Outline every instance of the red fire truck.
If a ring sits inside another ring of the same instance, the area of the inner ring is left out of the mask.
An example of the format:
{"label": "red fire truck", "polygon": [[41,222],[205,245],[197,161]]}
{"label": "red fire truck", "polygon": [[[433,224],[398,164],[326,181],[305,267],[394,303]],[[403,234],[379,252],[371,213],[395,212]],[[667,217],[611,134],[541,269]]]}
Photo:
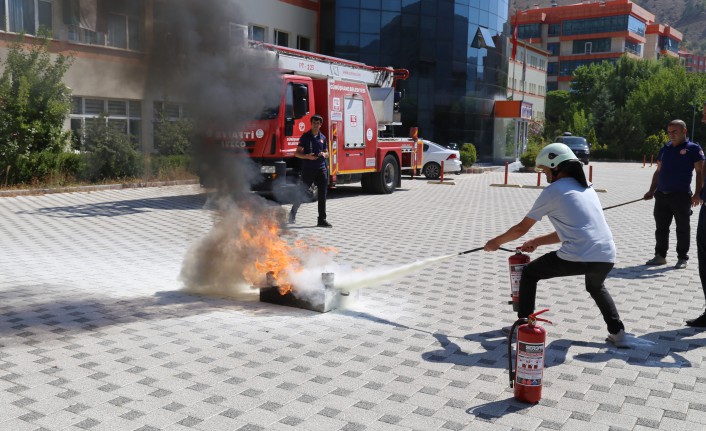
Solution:
{"label": "red fire truck", "polygon": [[240,133],[238,141],[224,140],[221,144],[225,150],[245,150],[250,158],[258,164],[263,179],[252,187],[258,192],[279,194],[277,189],[288,188],[296,184],[299,173],[299,159],[294,157],[300,136],[309,130],[311,115],[320,114],[325,119],[321,131],[329,138],[329,159],[330,187],[340,184],[360,182],[367,193],[391,193],[400,186],[402,171],[413,175],[420,171],[422,164],[422,146],[413,129],[409,138],[381,137],[391,132],[392,126],[402,124],[394,106],[400,95],[395,89],[396,82],[408,78],[408,70],[385,67],[373,67],[361,63],[268,44],[257,44],[255,48],[264,50],[282,72],[282,87],[278,106],[267,109],[260,119],[252,122]]}

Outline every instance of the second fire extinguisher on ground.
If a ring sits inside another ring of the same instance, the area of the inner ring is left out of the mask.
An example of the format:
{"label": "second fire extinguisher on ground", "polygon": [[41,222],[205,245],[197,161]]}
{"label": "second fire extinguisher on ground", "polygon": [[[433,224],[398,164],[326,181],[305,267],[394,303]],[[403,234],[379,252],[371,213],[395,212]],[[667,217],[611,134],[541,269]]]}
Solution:
{"label": "second fire extinguisher on ground", "polygon": [[529,264],[531,259],[528,255],[522,253],[518,250],[515,254],[510,256],[508,260],[509,262],[511,297],[511,301],[515,312],[519,311],[519,291],[520,281],[523,269]]}

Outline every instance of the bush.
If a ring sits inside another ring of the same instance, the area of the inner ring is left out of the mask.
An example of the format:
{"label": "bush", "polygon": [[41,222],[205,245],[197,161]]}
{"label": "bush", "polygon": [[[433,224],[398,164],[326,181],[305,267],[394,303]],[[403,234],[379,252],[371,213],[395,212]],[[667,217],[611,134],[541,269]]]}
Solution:
{"label": "bush", "polygon": [[656,156],[661,148],[663,146],[669,141],[668,137],[664,130],[660,130],[656,135],[651,135],[646,138],[641,148],[642,155],[647,156]]}
{"label": "bush", "polygon": [[163,118],[154,126],[154,138],[155,148],[162,155],[187,155],[192,153],[192,141],[194,133],[194,121],[187,119],[180,119],[171,121],[162,114]]}
{"label": "bush", "polygon": [[[68,133],[63,130],[64,122],[70,111],[70,89],[61,81],[71,64],[72,58],[59,54],[53,57],[49,51],[49,40],[46,35],[42,35],[29,45],[24,45],[24,36],[20,36],[10,47],[0,67],[0,134],[2,141],[0,148],[0,168],[4,173],[6,183],[21,183],[42,175],[41,165],[46,163],[49,152],[60,153],[67,143]],[[37,159],[36,153],[46,153]]]}
{"label": "bush", "polygon": [[130,136],[117,124],[106,121],[106,117],[102,115],[97,118],[86,120],[86,127],[82,132],[83,137],[82,147],[84,162],[84,168],[82,173],[85,179],[92,181],[137,177],[142,173],[142,167],[141,158],[136,146],[131,140]]}
{"label": "bush", "polygon": [[530,142],[528,143],[526,151],[520,156],[520,160],[522,164],[525,168],[531,168],[535,167],[536,158],[539,152],[543,146],[539,144]]}
{"label": "bush", "polygon": [[466,143],[462,145],[460,150],[460,154],[462,165],[465,167],[469,167],[475,164],[477,160],[477,154],[475,146],[471,143]]}
{"label": "bush", "polygon": [[18,158],[15,163],[8,171],[7,168],[2,172],[3,178],[3,184],[7,184],[64,185],[75,181],[79,176],[81,169],[81,158],[80,154],[62,152],[42,151]]}
{"label": "bush", "polygon": [[192,165],[192,157],[187,155],[149,156],[145,156],[145,164],[149,177],[161,180],[172,180],[189,178],[194,176]]}

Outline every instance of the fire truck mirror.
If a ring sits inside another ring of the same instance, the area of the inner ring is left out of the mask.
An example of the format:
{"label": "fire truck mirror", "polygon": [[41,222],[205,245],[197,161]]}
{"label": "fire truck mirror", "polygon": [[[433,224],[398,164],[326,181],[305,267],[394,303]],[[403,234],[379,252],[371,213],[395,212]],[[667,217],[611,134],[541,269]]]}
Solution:
{"label": "fire truck mirror", "polygon": [[301,118],[307,114],[308,114],[308,87],[304,84],[294,84],[294,99],[293,104],[294,112],[294,116],[296,119]]}

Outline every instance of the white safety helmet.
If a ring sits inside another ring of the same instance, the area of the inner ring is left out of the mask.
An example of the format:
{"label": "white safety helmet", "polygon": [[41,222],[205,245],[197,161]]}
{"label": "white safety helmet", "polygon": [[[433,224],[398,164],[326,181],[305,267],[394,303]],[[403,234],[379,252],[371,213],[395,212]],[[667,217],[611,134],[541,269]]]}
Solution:
{"label": "white safety helmet", "polygon": [[555,169],[563,162],[569,160],[579,160],[578,158],[568,146],[562,143],[551,143],[540,150],[536,158],[535,169],[540,172],[542,167],[546,167],[550,169]]}

